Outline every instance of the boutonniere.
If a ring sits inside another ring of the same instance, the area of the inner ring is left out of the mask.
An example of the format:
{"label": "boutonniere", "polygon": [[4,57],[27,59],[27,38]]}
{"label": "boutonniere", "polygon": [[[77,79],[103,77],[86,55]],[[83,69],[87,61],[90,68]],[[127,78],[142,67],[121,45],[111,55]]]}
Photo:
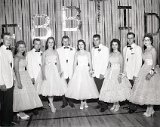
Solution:
{"label": "boutonniere", "polygon": [[99,47],[98,51],[100,52],[101,50]]}
{"label": "boutonniere", "polygon": [[71,47],[70,50],[73,50]]}
{"label": "boutonniere", "polygon": [[43,53],[40,53],[40,55],[41,57]]}

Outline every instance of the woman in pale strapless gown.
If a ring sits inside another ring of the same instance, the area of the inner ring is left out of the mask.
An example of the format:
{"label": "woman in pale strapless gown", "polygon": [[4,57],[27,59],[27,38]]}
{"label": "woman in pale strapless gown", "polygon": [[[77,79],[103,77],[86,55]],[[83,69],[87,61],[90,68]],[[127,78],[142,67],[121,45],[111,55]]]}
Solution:
{"label": "woman in pale strapless gown", "polygon": [[18,41],[16,44],[16,52],[14,66],[16,77],[16,81],[14,89],[13,109],[14,112],[18,112],[17,115],[19,117],[24,120],[29,118],[29,116],[22,111],[24,111],[33,109],[38,108],[43,106],[41,101],[38,95],[38,94],[35,89],[33,84],[32,83],[31,79],[26,69],[27,67],[27,63],[24,52],[25,52],[25,45],[24,41]]}
{"label": "woman in pale strapless gown", "polygon": [[115,112],[119,110],[120,104],[119,106],[119,102],[124,101],[128,99],[129,99],[131,87],[131,85],[127,77],[122,77],[123,67],[123,58],[120,52],[120,41],[117,39],[113,39],[110,44],[111,50],[109,59],[109,63],[108,68],[106,72],[105,78],[100,92],[99,100],[110,103],[114,103],[112,108],[110,109],[114,111],[116,111]]}
{"label": "woman in pale strapless gown", "polygon": [[87,99],[98,98],[99,94],[97,88],[93,79],[90,73],[90,71],[92,68],[91,62],[90,53],[85,50],[85,42],[83,40],[79,40],[78,43],[77,48],[78,46],[78,51],[76,53],[74,63],[74,72],[73,76],[70,81],[68,87],[67,91],[65,95],[67,97],[72,98],[77,100],[81,100],[81,104],[80,109],[87,108],[88,108],[88,106],[86,102]]}
{"label": "woman in pale strapless gown", "polygon": [[143,55],[144,64],[143,65],[139,72],[137,80],[136,80],[131,92],[130,102],[141,105],[147,105],[147,109],[145,113],[143,114],[147,117],[148,117],[154,114],[153,104],[154,105],[160,105],[160,77],[159,68],[157,68],[156,63],[156,55],[157,57],[156,49],[152,46],[153,40],[153,39],[152,35],[148,34],[144,36],[144,44],[146,47],[146,48]]}
{"label": "woman in pale strapless gown", "polygon": [[53,37],[49,37],[46,42],[46,49],[44,53],[43,52],[42,61],[42,74],[43,80],[41,90],[41,94],[48,97],[50,108],[51,106],[51,111],[54,112],[56,111],[56,109],[53,104],[53,97],[56,96],[61,96],[65,94],[67,88],[67,84],[66,84],[65,80],[60,77],[61,73],[61,71],[60,67],[58,54],[56,50],[55,49],[55,41]]}

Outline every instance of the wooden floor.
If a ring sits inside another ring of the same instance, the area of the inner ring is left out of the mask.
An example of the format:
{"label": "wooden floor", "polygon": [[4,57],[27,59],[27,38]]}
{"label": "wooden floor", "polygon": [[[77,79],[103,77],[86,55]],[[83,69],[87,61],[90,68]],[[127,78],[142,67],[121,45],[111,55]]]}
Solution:
{"label": "wooden floor", "polygon": [[80,104],[78,103],[75,104],[76,108],[70,108],[69,106],[63,109],[60,108],[61,102],[61,101],[54,102],[55,105],[57,109],[56,113],[52,113],[49,107],[47,101],[43,102],[44,106],[44,109],[40,109],[38,115],[33,115],[33,113],[27,113],[31,116],[29,120],[27,121],[18,120],[19,124],[18,124],[14,127],[26,127],[24,126],[33,127],[160,127],[160,111],[158,107],[153,117],[151,117],[147,118],[143,116],[143,111],[144,113],[145,108],[139,107],[137,111],[132,114],[128,114],[126,110],[122,108],[126,105],[121,106],[120,110],[119,111],[115,113],[109,110],[107,110],[103,113],[99,112],[99,110],[93,108],[97,105],[95,104],[97,103],[93,102],[88,103],[89,107],[88,109],[82,110],[79,109]]}

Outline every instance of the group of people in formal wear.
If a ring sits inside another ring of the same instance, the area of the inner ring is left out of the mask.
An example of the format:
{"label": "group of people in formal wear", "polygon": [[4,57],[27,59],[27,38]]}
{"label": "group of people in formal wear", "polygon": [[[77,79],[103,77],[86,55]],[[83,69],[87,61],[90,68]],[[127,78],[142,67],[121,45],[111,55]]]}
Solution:
{"label": "group of people in formal wear", "polygon": [[145,111],[143,116],[150,117],[155,113],[153,106],[156,105],[160,105],[160,70],[156,63],[157,55],[156,50],[153,45],[153,38],[151,34],[146,34],[143,39],[144,45],[144,50],[135,43],[135,35],[132,31],[127,34],[127,45],[123,48],[123,52],[121,52],[121,42],[117,39],[113,39],[110,43],[110,48],[109,48],[101,43],[101,38],[99,34],[95,34],[93,37],[93,47],[90,52],[86,50],[86,43],[82,39],[77,41],[77,48],[70,46],[70,39],[67,35],[62,37],[62,45],[60,48],[56,48],[56,43],[54,38],[50,37],[46,40],[45,47],[45,51],[42,52],[41,47],[41,40],[36,37],[33,41],[33,49],[26,53],[26,45],[23,40],[16,42],[14,54],[13,55],[10,49],[11,43],[11,35],[8,33],[3,33],[2,36],[3,43],[0,48],[0,121],[1,126],[7,126],[12,125],[13,117],[13,112],[16,112],[17,116],[18,117],[24,120],[29,119],[30,116],[25,113],[25,111],[39,108],[43,106],[42,102],[39,96],[40,95],[47,97],[51,112],[56,112],[56,108],[54,105],[54,96],[62,96],[62,104],[61,108],[65,108],[68,105],[73,108],[75,107],[74,100],[81,100],[80,109],[82,110],[88,108],[87,99],[95,99],[97,103],[96,109],[100,109],[100,113],[108,109],[108,103],[113,103],[113,106],[109,109],[115,112],[119,110],[120,106],[119,102],[128,100],[129,109],[129,113],[133,113],[137,109],[137,105],[147,105],[146,113]]}

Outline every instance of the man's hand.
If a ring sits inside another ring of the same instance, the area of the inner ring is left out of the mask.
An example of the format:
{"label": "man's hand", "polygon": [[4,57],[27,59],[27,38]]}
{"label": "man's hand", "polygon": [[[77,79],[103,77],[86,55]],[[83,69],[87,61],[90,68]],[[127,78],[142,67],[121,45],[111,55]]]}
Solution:
{"label": "man's hand", "polygon": [[20,89],[22,89],[22,84],[20,83],[18,83],[17,87]]}
{"label": "man's hand", "polygon": [[64,74],[63,72],[60,72],[60,77],[62,78]]}
{"label": "man's hand", "polygon": [[104,75],[100,74],[99,78],[102,79],[104,79]]}
{"label": "man's hand", "polygon": [[35,84],[35,79],[33,78],[31,79],[33,84]]}
{"label": "man's hand", "polygon": [[7,90],[6,85],[1,85],[0,88],[1,91],[6,91]]}
{"label": "man's hand", "polygon": [[42,74],[42,80],[46,80],[46,78],[45,74]]}
{"label": "man's hand", "polygon": [[138,77],[133,76],[133,81],[135,82],[137,78]]}
{"label": "man's hand", "polygon": [[149,72],[146,76],[146,80],[150,80],[153,75],[152,76]]}
{"label": "man's hand", "polygon": [[118,79],[119,85],[122,81],[122,75],[120,75],[119,74]]}

